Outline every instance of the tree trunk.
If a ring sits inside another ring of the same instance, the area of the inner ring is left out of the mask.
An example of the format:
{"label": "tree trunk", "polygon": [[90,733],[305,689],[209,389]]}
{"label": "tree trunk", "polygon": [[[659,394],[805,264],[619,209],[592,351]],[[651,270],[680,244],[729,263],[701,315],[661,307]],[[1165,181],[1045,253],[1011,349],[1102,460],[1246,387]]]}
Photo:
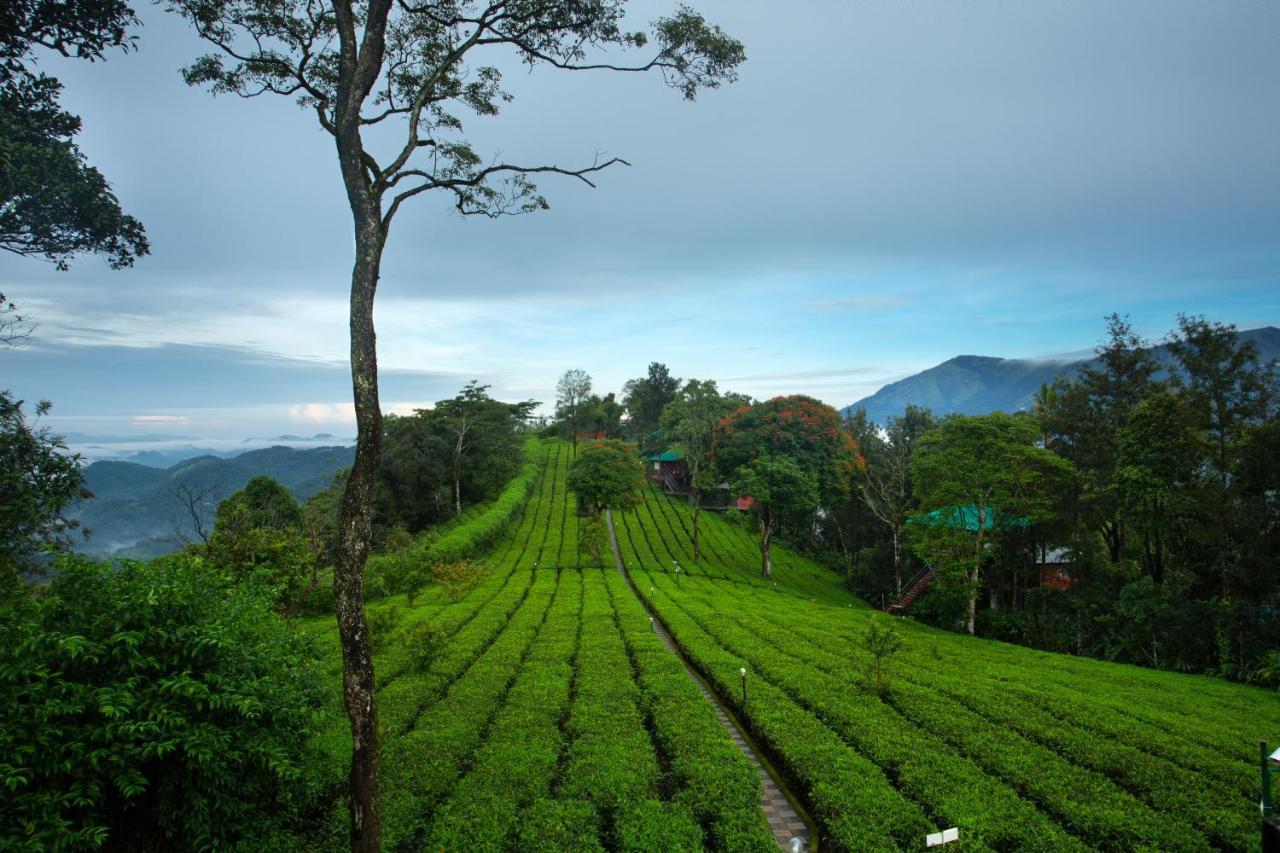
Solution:
{"label": "tree trunk", "polygon": [[978,588],[979,574],[976,565],[968,580],[968,600],[966,626],[967,632],[971,635],[975,635],[976,611],[976,603],[978,595]]}
{"label": "tree trunk", "polygon": [[692,534],[692,542],[693,558],[695,563],[700,562],[699,527],[700,503],[700,490],[694,488],[693,493]]}
{"label": "tree trunk", "polygon": [[761,534],[760,547],[762,562],[762,576],[767,578],[771,577],[771,524],[766,523],[762,518],[760,525],[761,527]]}
{"label": "tree trunk", "polygon": [[593,513],[593,519],[590,544],[593,563],[603,567],[603,553],[602,540],[606,532],[604,521],[604,510],[597,508]]}
{"label": "tree trunk", "polygon": [[[455,515],[460,515],[462,511],[461,509],[460,486],[460,462],[459,455],[455,455],[453,469],[454,501]],[[460,446],[457,454],[461,453]]]}
{"label": "tree trunk", "polygon": [[896,525],[892,525],[892,532],[893,563],[896,594],[900,597],[902,592],[900,528]]}
{"label": "tree trunk", "polygon": [[385,236],[379,203],[372,193],[361,165],[358,125],[351,123],[337,137],[338,154],[355,226],[356,257],[353,266],[350,297],[350,354],[357,433],[356,454],[341,501],[334,575],[335,606],[343,659],[344,702],[352,733],[349,809],[352,852],[375,853],[381,850],[377,721],[374,697],[374,665],[363,597],[363,572],[371,547],[370,519],[373,493],[380,460],[382,419],[379,400],[376,343],[373,312]]}
{"label": "tree trunk", "polygon": [[351,365],[357,427],[356,456],[345,487],[340,510],[338,551],[334,575],[335,605],[343,656],[344,699],[353,737],[350,782],[351,847],[353,851],[380,851],[381,841],[378,801],[378,752],[373,659],[363,600],[363,571],[371,545],[370,521],[372,496],[380,459],[381,419],[377,380],[376,341],[373,324],[373,307],[381,250],[381,233],[357,237],[357,257],[352,275],[350,328],[351,340]]}

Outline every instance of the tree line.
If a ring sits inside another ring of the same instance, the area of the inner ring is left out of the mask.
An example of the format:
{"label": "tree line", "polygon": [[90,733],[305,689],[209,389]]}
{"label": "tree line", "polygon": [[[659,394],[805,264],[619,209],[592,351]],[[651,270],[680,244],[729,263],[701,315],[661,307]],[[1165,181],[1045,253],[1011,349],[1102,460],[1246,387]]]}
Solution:
{"label": "tree line", "polygon": [[[929,564],[940,577],[910,609],[916,618],[1041,648],[1270,684],[1280,683],[1280,548],[1280,455],[1275,364],[1263,362],[1254,343],[1241,339],[1233,326],[1184,315],[1167,339],[1168,363],[1162,363],[1126,319],[1112,314],[1096,358],[1072,379],[1061,377],[1039,389],[1029,410],[1010,415],[941,418],[915,407],[879,426],[855,411],[845,421],[868,461],[859,501],[838,508],[831,518],[845,544],[836,552],[853,588],[874,602],[900,594],[904,580]],[[972,506],[982,519],[945,519],[936,514]]]}
{"label": "tree line", "polygon": [[[1280,684],[1280,436],[1276,370],[1232,326],[1184,315],[1167,339],[1168,361],[1162,363],[1125,318],[1111,315],[1097,357],[1072,378],[1061,377],[1039,389],[1028,411],[947,417],[913,406],[883,424],[870,423],[861,409],[840,417],[832,408],[801,394],[757,402],[746,395],[720,392],[713,380],[680,380],[659,362],[625,385],[623,401],[593,393],[587,372],[570,370],[560,382],[553,434],[629,440],[635,456],[674,450],[685,467],[695,558],[699,548],[699,510],[710,497],[731,521],[754,525],[760,546],[762,575],[772,573],[770,547],[778,539],[813,554],[846,576],[849,587],[877,606],[900,602],[918,578],[924,591],[903,611],[932,624],[1051,650],[1273,685]],[[594,509],[628,506],[624,488],[613,505],[598,496],[608,477],[598,473],[582,484]]]}

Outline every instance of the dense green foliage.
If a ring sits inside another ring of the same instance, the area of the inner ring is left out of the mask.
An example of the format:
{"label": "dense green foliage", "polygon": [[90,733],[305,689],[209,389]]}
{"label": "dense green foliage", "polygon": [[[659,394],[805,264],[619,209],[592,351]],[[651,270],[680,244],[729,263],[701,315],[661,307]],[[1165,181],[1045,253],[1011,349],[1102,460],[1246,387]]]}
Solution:
{"label": "dense green foliage", "polygon": [[374,499],[375,541],[380,545],[395,527],[402,527],[413,533],[450,516],[460,514],[464,506],[492,498],[517,473],[521,464],[522,430],[532,403],[509,404],[489,398],[486,387],[472,383],[451,399],[438,401],[431,409],[421,409],[408,416],[388,415],[384,420],[382,457]]}
{"label": "dense green foliage", "polygon": [[750,461],[764,455],[789,458],[805,473],[816,481],[822,501],[832,504],[847,497],[853,488],[855,475],[862,465],[859,449],[851,436],[844,430],[834,409],[812,398],[801,395],[791,395],[741,407],[719,424],[716,430],[714,456],[719,472],[730,477]]}
{"label": "dense green foliage", "polygon": [[275,833],[292,827],[310,802],[303,774],[309,732],[314,731],[320,688],[310,653],[291,627],[279,619],[259,592],[247,586],[232,586],[199,557],[179,556],[147,564],[130,562],[115,566],[70,557],[62,559],[47,590],[0,605],[0,847],[7,849],[210,849],[243,843],[258,850]]}
{"label": "dense green foliage", "polygon": [[[1275,664],[1280,635],[1280,505],[1276,501],[1277,382],[1274,365],[1260,360],[1257,346],[1231,327],[1184,315],[1157,358],[1122,317],[1108,318],[1108,340],[1070,382],[1064,378],[1040,388],[1031,411],[1011,416],[955,417],[926,443],[928,413],[912,409],[881,432],[857,414],[845,426],[864,448],[868,467],[859,507],[834,507],[816,544],[847,568],[851,587],[877,603],[902,591],[902,581],[922,564],[902,555],[903,517],[978,503],[955,488],[978,457],[1007,446],[1034,466],[994,461],[991,470],[1033,475],[1006,478],[1009,507],[995,509],[1026,524],[995,527],[991,536],[968,536],[973,568],[962,584],[936,582],[911,607],[910,614],[945,627],[968,627],[980,634],[1055,650],[1280,686]],[[965,535],[941,525],[911,525],[916,553],[948,577]],[[960,436],[957,427],[993,427],[1003,425],[986,436]],[[927,482],[919,477],[922,460],[931,471]],[[1013,444],[996,434],[1020,432]]]}
{"label": "dense green foliage", "polygon": [[580,539],[580,544],[589,552],[593,565],[602,565],[605,537],[603,514],[606,510],[627,508],[635,505],[641,498],[640,493],[644,483],[643,469],[632,448],[616,440],[594,442],[572,461],[566,485],[576,496],[579,508],[587,513],[588,521],[587,527]]}
{"label": "dense green foliage", "polygon": [[309,550],[302,511],[290,492],[270,477],[256,476],[245,487],[219,504],[207,550],[210,560],[231,574],[237,582],[253,584],[280,605],[287,608],[296,605],[309,581],[314,586],[317,582],[315,555]]}
{"label": "dense green foliage", "polygon": [[421,532],[404,548],[370,558],[366,568],[368,579],[366,595],[371,601],[385,594],[412,593],[431,580],[433,567],[453,563],[477,556],[500,539],[518,519],[536,482],[544,451],[537,441],[531,439],[525,442],[525,459],[519,475],[510,480],[494,502],[477,505],[463,514]]}
{"label": "dense green foliage", "polygon": [[1038,432],[1035,422],[999,413],[985,416],[950,416],[918,438],[912,457],[912,477],[921,510],[909,519],[912,548],[938,572],[944,584],[958,586],[966,601],[966,628],[973,634],[982,570],[989,550],[1006,544],[1006,539],[1030,525],[1051,519],[1057,497],[1073,472],[1069,463],[1036,444]]}
{"label": "dense green foliage", "polygon": [[658,362],[651,362],[645,376],[627,381],[622,388],[622,403],[626,411],[628,432],[642,442],[659,427],[664,410],[679,396],[682,383],[680,379],[671,375],[666,365]]}
{"label": "dense green foliage", "polygon": [[89,0],[70,4],[51,0],[11,0],[0,15],[0,250],[46,258],[65,270],[69,258],[81,252],[104,254],[114,268],[129,266],[149,249],[141,223],[124,213],[101,172],[89,165],[73,139],[81,129],[80,119],[60,108],[61,82],[34,69],[37,50],[43,48],[66,56],[100,60],[110,48],[128,49],[132,41],[125,33],[138,22],[132,8],[120,0]]}
{"label": "dense green foliage", "polygon": [[[63,517],[63,511],[74,502],[91,496],[84,485],[79,456],[65,453],[66,445],[46,427],[36,428],[27,423],[22,401],[14,400],[8,391],[0,391],[0,496],[0,596],[13,585],[19,575],[39,567],[42,552],[68,544],[68,536],[74,524]],[[49,402],[41,401],[36,408],[37,418],[49,410]]]}

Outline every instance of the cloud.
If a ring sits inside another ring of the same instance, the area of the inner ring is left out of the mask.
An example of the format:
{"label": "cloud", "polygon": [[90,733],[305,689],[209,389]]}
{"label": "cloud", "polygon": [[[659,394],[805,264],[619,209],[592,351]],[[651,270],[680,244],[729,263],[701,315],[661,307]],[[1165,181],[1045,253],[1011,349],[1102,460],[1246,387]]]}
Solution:
{"label": "cloud", "polygon": [[293,405],[289,407],[288,417],[291,422],[312,425],[328,425],[332,424],[349,425],[355,423],[354,403],[306,403]]}
{"label": "cloud", "polygon": [[132,422],[136,425],[143,426],[147,425],[186,424],[189,420],[186,415],[137,415],[132,418]]}
{"label": "cloud", "polygon": [[728,377],[723,381],[730,382],[757,382],[820,379],[839,378],[853,376],[861,376],[877,374],[883,372],[880,368],[860,366],[827,369],[755,374]]}
{"label": "cloud", "polygon": [[815,301],[810,304],[811,310],[823,313],[849,313],[890,309],[902,305],[903,299],[891,296],[855,296],[836,299]]}

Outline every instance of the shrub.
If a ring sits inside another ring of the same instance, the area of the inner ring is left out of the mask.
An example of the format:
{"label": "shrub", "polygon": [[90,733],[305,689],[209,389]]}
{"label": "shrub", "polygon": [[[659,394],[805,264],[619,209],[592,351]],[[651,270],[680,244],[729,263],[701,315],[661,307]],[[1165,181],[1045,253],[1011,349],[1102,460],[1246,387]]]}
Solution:
{"label": "shrub", "polygon": [[442,647],[449,637],[449,627],[433,622],[418,622],[405,631],[404,644],[409,650],[410,664],[414,671],[427,672],[436,659]]}
{"label": "shrub", "polygon": [[893,626],[884,627],[879,619],[872,619],[869,624],[862,644],[870,656],[865,668],[868,683],[872,690],[884,697],[889,691],[889,675],[893,656],[901,649],[902,643],[901,638]]}
{"label": "shrub", "polygon": [[431,579],[443,587],[451,601],[456,601],[476,586],[486,573],[486,567],[481,563],[465,559],[433,565],[430,572]]}
{"label": "shrub", "polygon": [[678,804],[665,803],[652,799],[638,800],[619,815],[616,827],[616,848],[621,851],[702,851],[704,847],[701,828],[688,809]]}
{"label": "shrub", "polygon": [[366,615],[371,645],[374,651],[382,651],[389,644],[401,621],[401,612],[399,606],[394,605],[368,610]]}
{"label": "shrub", "polygon": [[118,849],[209,849],[274,835],[306,806],[302,773],[307,732],[315,730],[320,688],[314,662],[294,630],[272,612],[267,598],[243,586],[227,588],[199,557],[183,555],[146,564],[127,562],[115,567],[69,556],[58,563],[56,576],[43,595],[0,604],[0,849],[86,849],[105,845]]}
{"label": "shrub", "polygon": [[599,819],[594,807],[589,802],[573,799],[557,800],[541,798],[522,814],[518,849],[528,851],[603,851],[597,839]]}

